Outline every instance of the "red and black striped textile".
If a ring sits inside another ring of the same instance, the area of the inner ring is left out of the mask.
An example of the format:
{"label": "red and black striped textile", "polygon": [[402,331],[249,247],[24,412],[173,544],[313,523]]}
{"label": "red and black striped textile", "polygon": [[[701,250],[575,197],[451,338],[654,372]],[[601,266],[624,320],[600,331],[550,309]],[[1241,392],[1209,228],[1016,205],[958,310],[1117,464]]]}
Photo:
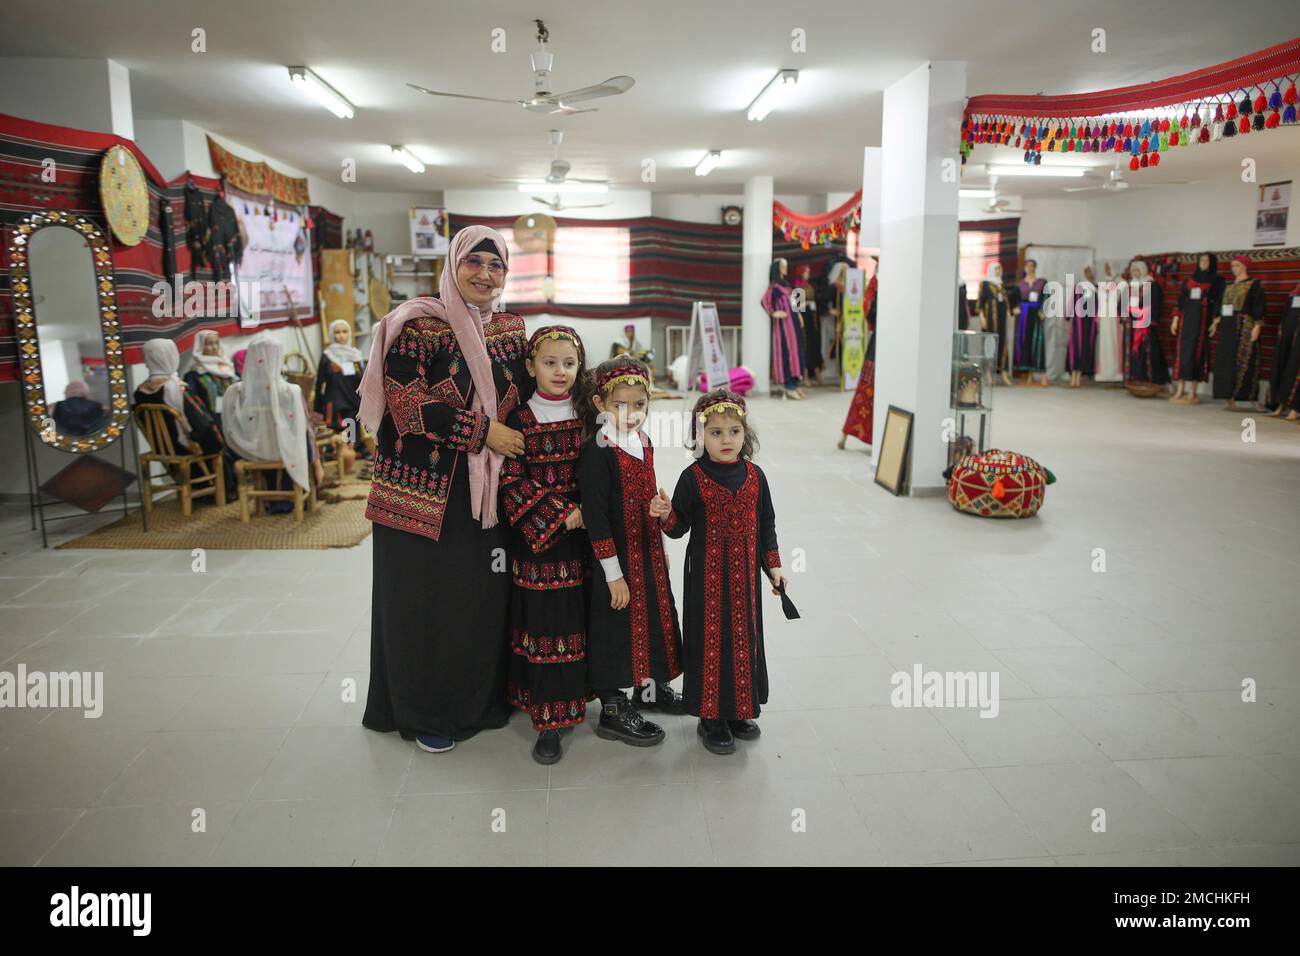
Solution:
{"label": "red and black striped textile", "polygon": [[[629,230],[629,302],[621,303],[582,305],[510,302],[510,310],[523,315],[545,314],[575,318],[625,319],[645,316],[669,318],[688,323],[694,301],[714,301],[723,324],[739,323],[741,303],[741,227],[679,221],[655,217],[605,220],[562,219],[558,227],[621,228]],[[452,234],[467,225],[479,224],[498,229],[512,228],[515,217],[450,215]]]}
{"label": "red and black striped textile", "polygon": [[[1188,253],[1164,253],[1140,256],[1160,282],[1164,295],[1161,315],[1157,324],[1160,339],[1166,358],[1170,360],[1176,354],[1174,341],[1170,326],[1182,283],[1194,271],[1201,252],[1211,252],[1217,257],[1220,273],[1229,285],[1233,282],[1229,264],[1234,256],[1243,255],[1250,259],[1249,275],[1260,281],[1264,288],[1266,299],[1264,330],[1261,334],[1260,380],[1267,380],[1272,369],[1280,322],[1286,310],[1291,292],[1300,281],[1300,247],[1262,249],[1204,250]],[[1212,369],[1218,338],[1211,341],[1210,366]]]}
{"label": "red and black striped textile", "polygon": [[[222,181],[186,173],[168,183],[134,142],[111,134],[73,129],[0,114],[0,381],[16,380],[16,341],[8,259],[11,227],[32,212],[55,209],[76,213],[98,224],[110,237],[120,322],[127,363],[140,362],[142,343],[153,337],[172,338],[182,353],[190,347],[195,330],[209,327],[223,334],[240,331],[233,309],[206,315],[154,316],[155,284],[170,279],[164,275],[160,204],[165,198],[171,205],[176,267],[186,281],[213,282],[218,278],[208,267],[194,271],[185,241],[184,193],[187,182],[193,182],[208,203],[222,195]],[[100,201],[98,168],[104,151],[117,144],[131,151],[145,172],[151,207],[149,228],[144,240],[132,247],[122,246],[111,237]],[[259,327],[273,327],[284,322],[263,321]]]}

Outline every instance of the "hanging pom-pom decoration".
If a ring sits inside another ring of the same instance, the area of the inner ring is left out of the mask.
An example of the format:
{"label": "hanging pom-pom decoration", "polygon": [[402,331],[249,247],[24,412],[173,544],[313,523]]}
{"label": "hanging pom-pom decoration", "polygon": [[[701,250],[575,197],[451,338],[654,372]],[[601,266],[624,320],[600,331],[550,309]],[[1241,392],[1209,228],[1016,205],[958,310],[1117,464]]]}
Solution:
{"label": "hanging pom-pom decoration", "polygon": [[1267,99],[1262,91],[1261,91],[1253,103],[1253,108],[1255,113],[1260,113],[1265,111],[1268,105]]}
{"label": "hanging pom-pom decoration", "polygon": [[1171,122],[1167,117],[1161,120],[1160,126],[1161,132],[1169,132],[1171,128]]}
{"label": "hanging pom-pom decoration", "polygon": [[1244,95],[1238,104],[1238,112],[1242,115],[1249,115],[1252,110],[1252,104],[1249,96]]}
{"label": "hanging pom-pom decoration", "polygon": [[1229,101],[1227,109],[1223,117],[1227,120],[1234,120],[1237,118],[1238,112],[1237,106],[1235,102]]}
{"label": "hanging pom-pom decoration", "polygon": [[1249,115],[1240,115],[1238,122],[1238,129],[1241,134],[1245,134],[1251,132],[1251,121]]}
{"label": "hanging pom-pom decoration", "polygon": [[1194,129],[1201,127],[1202,122],[1199,110],[1192,115],[1190,126]]}
{"label": "hanging pom-pom decoration", "polygon": [[1281,110],[1282,100],[1279,84],[1275,84],[1274,90],[1269,96],[1267,105],[1270,110]]}
{"label": "hanging pom-pom decoration", "polygon": [[1181,130],[1176,129],[1169,134],[1169,146],[1176,146],[1180,145],[1181,139]]}
{"label": "hanging pom-pom decoration", "polygon": [[1187,113],[1184,113],[1180,119],[1178,124],[1181,129],[1186,129],[1189,125],[1189,117]]}
{"label": "hanging pom-pom decoration", "polygon": [[1141,152],[1145,154],[1150,151],[1150,140],[1147,138],[1143,138],[1141,142],[1140,147]]}
{"label": "hanging pom-pom decoration", "polygon": [[1297,120],[1297,109],[1295,104],[1291,104],[1286,107],[1282,115],[1282,123],[1287,124],[1294,124]]}
{"label": "hanging pom-pom decoration", "polygon": [[1283,95],[1283,103],[1290,105],[1296,105],[1298,98],[1297,89],[1294,82],[1291,82]]}
{"label": "hanging pom-pom decoration", "polygon": [[1237,131],[1236,119],[1234,118],[1225,123],[1222,133],[1222,137],[1232,137],[1236,135]]}
{"label": "hanging pom-pom decoration", "polygon": [[1202,126],[1198,138],[1198,143],[1208,143],[1210,140],[1210,130],[1209,126]]}
{"label": "hanging pom-pom decoration", "polygon": [[1133,156],[1130,161],[1129,166],[1130,170],[1137,171],[1140,167],[1140,161],[1137,156]]}
{"label": "hanging pom-pom decoration", "polygon": [[1266,120],[1262,111],[1255,113],[1252,123],[1253,129],[1257,131],[1265,128]]}
{"label": "hanging pom-pom decoration", "polygon": [[1140,167],[1145,168],[1149,166],[1150,160],[1150,154],[1146,153],[1143,153],[1140,158]]}
{"label": "hanging pom-pom decoration", "polygon": [[1124,127],[1124,135],[1126,139],[1134,135],[1133,127],[1131,123],[1127,123]]}
{"label": "hanging pom-pom decoration", "polygon": [[1278,110],[1274,109],[1269,115],[1265,123],[1265,127],[1269,129],[1276,129],[1280,124],[1281,117]]}
{"label": "hanging pom-pom decoration", "polygon": [[1100,152],[1102,149],[1102,141],[1099,139],[1094,139],[1092,142],[1092,152]]}
{"label": "hanging pom-pom decoration", "polygon": [[1158,152],[1150,155],[1150,166],[1158,166],[1160,162],[1160,155]]}

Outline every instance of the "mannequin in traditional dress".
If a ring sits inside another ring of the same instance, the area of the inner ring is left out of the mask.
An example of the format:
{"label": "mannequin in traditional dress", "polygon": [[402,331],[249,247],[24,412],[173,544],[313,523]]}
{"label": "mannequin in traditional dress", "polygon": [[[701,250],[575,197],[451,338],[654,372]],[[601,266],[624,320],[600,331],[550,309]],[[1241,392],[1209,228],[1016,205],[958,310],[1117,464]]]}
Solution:
{"label": "mannequin in traditional dress", "polygon": [[792,307],[790,290],[787,284],[788,262],[782,258],[775,258],[771,265],[769,286],[762,299],[763,307],[771,319],[771,373],[773,386],[782,388],[782,397],[799,400],[806,396],[798,389],[802,378],[800,359],[802,349],[800,338],[802,333]]}
{"label": "mannequin in traditional dress", "polygon": [[1258,399],[1260,352],[1259,341],[1263,327],[1265,297],[1262,284],[1249,276],[1249,259],[1242,254],[1233,258],[1231,266],[1234,282],[1225,289],[1220,312],[1211,325],[1210,336],[1219,338],[1214,369],[1214,397],[1226,399],[1228,410],[1237,410],[1237,401],[1250,401],[1256,410],[1264,410]]}
{"label": "mannequin in traditional dress", "polygon": [[1151,278],[1146,263],[1138,258],[1130,264],[1129,303],[1128,312],[1130,317],[1127,332],[1127,360],[1126,382],[1148,383],[1163,386],[1169,383],[1170,377],[1158,333],[1163,294],[1160,284]]}
{"label": "mannequin in traditional dress", "polygon": [[208,328],[196,332],[191,352],[189,369],[184,376],[184,380],[191,394],[204,403],[210,416],[220,425],[223,397],[226,390],[237,380],[234,365],[226,355],[217,332]]}
{"label": "mannequin in traditional dress", "polygon": [[823,356],[821,344],[821,332],[815,292],[810,279],[811,267],[807,264],[801,264],[796,270],[796,277],[792,289],[802,291],[802,307],[796,310],[800,318],[804,335],[804,358],[803,381],[805,385],[822,385],[823,363]]}
{"label": "mannequin in traditional dress", "polygon": [[1093,375],[1095,371],[1096,342],[1097,288],[1093,268],[1089,265],[1084,268],[1084,280],[1074,285],[1073,314],[1068,323],[1067,367],[1071,376],[1070,387],[1079,389],[1083,375]]}
{"label": "mannequin in traditional dress", "polygon": [[363,451],[365,447],[357,422],[360,406],[359,387],[365,364],[365,356],[353,343],[353,328],[347,320],[337,319],[328,325],[332,341],[323,352],[317,370],[312,408],[330,428],[345,435],[352,434],[353,440],[344,456],[349,465],[355,457],[352,450]]}
{"label": "mannequin in traditional dress", "polygon": [[980,329],[985,332],[994,333],[998,336],[998,349],[997,368],[1002,384],[1007,385],[1013,384],[1010,374],[1014,364],[1014,337],[1011,319],[1011,309],[1003,282],[1003,270],[999,261],[988,262],[985,279],[981,280],[977,303],[977,310],[980,320]]}
{"label": "mannequin in traditional dress", "polygon": [[1274,366],[1270,379],[1270,401],[1278,407],[1270,414],[1275,417],[1285,416],[1288,421],[1300,421],[1300,283],[1288,293],[1286,300],[1287,306],[1274,355]]}
{"label": "mannequin in traditional dress", "polygon": [[1183,404],[1200,404],[1197,393],[1199,384],[1209,379],[1209,330],[1215,318],[1219,315],[1225,283],[1217,270],[1217,259],[1211,252],[1199,255],[1196,268],[1191,277],[1183,282],[1171,325],[1175,340],[1175,361],[1173,371],[1175,389],[1171,401]]}
{"label": "mannequin in traditional dress", "polygon": [[1121,340],[1119,318],[1119,304],[1122,296],[1127,296],[1127,286],[1113,264],[1107,260],[1103,267],[1103,280],[1097,295],[1097,324],[1094,382],[1099,384],[1123,381],[1121,362]]}
{"label": "mannequin in traditional dress", "polygon": [[1021,303],[1017,326],[1016,360],[1017,368],[1030,372],[1028,384],[1034,384],[1032,376],[1036,373],[1042,377],[1037,384],[1044,386],[1049,385],[1046,362],[1044,317],[1042,311],[1045,280],[1036,274],[1036,260],[1026,259],[1024,277],[1019,285]]}

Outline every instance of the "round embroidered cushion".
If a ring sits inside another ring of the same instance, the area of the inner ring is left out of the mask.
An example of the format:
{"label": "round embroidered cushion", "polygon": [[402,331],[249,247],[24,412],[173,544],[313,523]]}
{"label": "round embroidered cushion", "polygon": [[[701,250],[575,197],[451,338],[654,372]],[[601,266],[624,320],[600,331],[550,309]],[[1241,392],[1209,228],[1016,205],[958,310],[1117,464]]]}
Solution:
{"label": "round embroidered cushion", "polygon": [[1038,461],[1015,452],[994,449],[964,458],[953,469],[948,485],[948,498],[956,510],[985,517],[1023,518],[1035,515],[1043,503],[1046,486],[1055,479]]}

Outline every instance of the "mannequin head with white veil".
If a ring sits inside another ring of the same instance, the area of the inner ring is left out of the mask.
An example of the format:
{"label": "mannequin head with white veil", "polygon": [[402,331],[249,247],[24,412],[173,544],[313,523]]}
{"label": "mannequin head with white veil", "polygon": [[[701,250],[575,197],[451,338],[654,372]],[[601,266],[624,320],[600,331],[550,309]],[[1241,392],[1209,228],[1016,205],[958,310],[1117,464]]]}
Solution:
{"label": "mannequin head with white veil", "polygon": [[283,346],[270,332],[260,332],[249,342],[242,380],[232,385],[226,394],[223,426],[228,446],[241,457],[260,462],[281,461],[293,482],[304,489],[311,487],[308,467],[307,416],[300,388],[281,377]]}

